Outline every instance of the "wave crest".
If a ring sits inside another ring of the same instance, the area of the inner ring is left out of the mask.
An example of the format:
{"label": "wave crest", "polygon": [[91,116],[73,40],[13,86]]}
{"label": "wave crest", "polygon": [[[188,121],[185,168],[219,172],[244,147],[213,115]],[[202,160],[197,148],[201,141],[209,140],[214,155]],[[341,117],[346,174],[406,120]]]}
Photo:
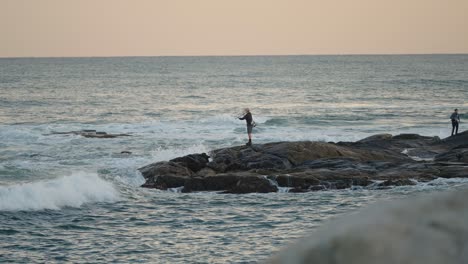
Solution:
{"label": "wave crest", "polygon": [[79,172],[71,175],[51,180],[27,183],[0,187],[0,211],[24,211],[49,209],[58,210],[64,207],[79,207],[85,203],[102,202],[114,202],[119,200],[119,194],[112,184],[102,179],[95,173],[89,173]]}

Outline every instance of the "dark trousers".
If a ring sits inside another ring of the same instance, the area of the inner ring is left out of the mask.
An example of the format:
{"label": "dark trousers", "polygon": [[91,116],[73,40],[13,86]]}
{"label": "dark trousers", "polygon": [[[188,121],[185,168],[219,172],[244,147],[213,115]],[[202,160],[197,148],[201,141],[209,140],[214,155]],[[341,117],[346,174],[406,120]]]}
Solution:
{"label": "dark trousers", "polygon": [[455,121],[452,121],[452,131],[451,135],[453,136],[455,131],[455,134],[459,134],[458,133],[459,122]]}

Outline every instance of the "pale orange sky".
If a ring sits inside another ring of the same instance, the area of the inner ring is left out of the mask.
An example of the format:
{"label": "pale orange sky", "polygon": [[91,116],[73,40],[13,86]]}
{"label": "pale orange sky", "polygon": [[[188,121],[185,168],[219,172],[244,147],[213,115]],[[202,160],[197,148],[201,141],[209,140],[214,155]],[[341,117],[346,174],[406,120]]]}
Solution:
{"label": "pale orange sky", "polygon": [[72,56],[154,56],[177,55],[269,55],[292,54],[379,54],[468,53],[468,0],[0,0],[0,57],[49,57]]}

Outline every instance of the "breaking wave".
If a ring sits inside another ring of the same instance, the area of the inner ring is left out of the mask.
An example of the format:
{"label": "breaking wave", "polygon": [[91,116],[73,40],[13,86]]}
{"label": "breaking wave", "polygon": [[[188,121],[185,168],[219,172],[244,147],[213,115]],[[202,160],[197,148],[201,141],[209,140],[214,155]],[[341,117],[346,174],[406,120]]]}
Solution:
{"label": "breaking wave", "polygon": [[58,210],[64,207],[79,207],[86,203],[105,202],[114,202],[119,200],[119,194],[113,184],[102,179],[95,173],[89,173],[79,172],[71,175],[51,180],[42,181],[5,186],[0,186],[0,211],[24,211],[49,209]]}

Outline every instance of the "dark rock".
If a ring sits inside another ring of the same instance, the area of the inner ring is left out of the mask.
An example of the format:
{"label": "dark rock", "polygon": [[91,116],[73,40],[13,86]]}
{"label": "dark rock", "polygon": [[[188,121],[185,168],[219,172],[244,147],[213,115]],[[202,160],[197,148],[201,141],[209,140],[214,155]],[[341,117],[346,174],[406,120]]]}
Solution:
{"label": "dark rock", "polygon": [[186,193],[200,191],[205,191],[207,190],[204,183],[204,179],[199,177],[194,177],[192,178],[187,178],[184,183],[184,187],[182,190],[182,192]]}
{"label": "dark rock", "polygon": [[440,174],[439,172],[438,177],[447,178],[467,178],[468,176],[468,166],[466,165],[452,165],[450,166],[443,166],[439,168]]}
{"label": "dark rock", "polygon": [[392,138],[394,140],[414,140],[427,139],[432,140],[433,138],[434,137],[429,137],[423,136],[416,134],[399,134],[401,135],[397,135]]}
{"label": "dark rock", "polygon": [[262,177],[243,177],[232,187],[224,193],[233,193],[237,194],[252,193],[262,193],[277,192],[278,190],[277,186],[271,184],[266,178]]}
{"label": "dark rock", "polygon": [[197,172],[206,167],[206,166],[209,161],[209,157],[206,153],[202,153],[200,154],[191,154],[186,156],[180,157],[170,160],[170,161],[179,163],[183,166],[187,167],[189,169],[194,172]]}
{"label": "dark rock", "polygon": [[296,187],[291,189],[287,192],[292,193],[303,193],[312,191],[309,189],[305,189],[300,187]]}
{"label": "dark rock", "polygon": [[417,184],[413,181],[409,179],[390,179],[378,184],[378,187],[398,186],[406,186],[411,185],[415,185]]}
{"label": "dark rock", "polygon": [[435,151],[429,149],[423,148],[417,148],[415,149],[407,149],[406,153],[405,154],[413,159],[417,160],[419,159],[423,160],[423,159],[427,160],[431,160],[435,158],[435,157],[438,153]]}
{"label": "dark rock", "polygon": [[463,162],[468,163],[468,147],[467,149],[463,148],[455,148],[451,150],[450,151],[439,154],[435,157],[434,161],[439,161],[458,162]]}
{"label": "dark rock", "polygon": [[154,183],[156,179],[152,179],[161,176],[189,177],[193,173],[187,168],[175,162],[158,162],[146,166],[139,169],[139,170],[145,179],[151,179]]}
{"label": "dark rock", "polygon": [[207,167],[202,169],[196,173],[196,176],[203,177],[212,176],[216,175],[216,171],[215,171],[212,169]]}
{"label": "dark rock", "polygon": [[304,141],[300,142],[285,142],[265,144],[262,150],[266,153],[272,154],[289,160],[293,166],[301,165],[307,161],[328,158],[338,158],[343,157],[360,161],[375,160],[395,160],[406,159],[403,155],[391,153],[383,151],[367,150],[360,149],[320,142],[315,142]]}
{"label": "dark rock", "polygon": [[246,172],[240,172],[238,173],[226,173],[218,174],[214,176],[209,176],[204,178],[204,183],[206,190],[211,191],[217,191],[228,190],[234,187],[241,178],[250,177],[256,178],[260,175],[252,173]]}
{"label": "dark rock", "polygon": [[[427,137],[414,134],[405,134],[394,136],[387,134],[376,135],[356,142],[325,143],[304,141],[298,142],[280,142],[254,145],[250,147],[240,146],[215,150],[210,153],[211,161],[206,153],[189,155],[173,159],[168,162],[157,162],[139,169],[146,180],[145,187],[164,189],[183,186],[183,192],[204,191],[225,191],[231,193],[267,192],[278,191],[277,186],[291,188],[290,192],[301,192],[328,189],[342,189],[357,186],[375,186],[374,180],[384,180],[377,188],[385,188],[391,186],[414,185],[413,179],[419,181],[429,181],[437,178],[468,177],[468,150],[463,139],[468,138],[468,133],[464,132],[457,136],[441,140],[435,137]],[[413,160],[400,152],[406,149],[405,153],[413,158]],[[435,155],[435,162],[429,160]]]}
{"label": "dark rock", "polygon": [[363,139],[358,141],[358,142],[362,143],[377,142],[383,141],[387,141],[392,139],[392,135],[390,134],[377,134]]}
{"label": "dark rock", "polygon": [[287,159],[281,158],[274,155],[268,154],[259,154],[249,157],[240,160],[246,165],[242,167],[247,170],[254,169],[277,169],[282,170],[289,169],[292,167],[290,163]]}
{"label": "dark rock", "polygon": [[119,137],[132,136],[129,134],[110,134],[106,132],[104,132],[93,130],[80,130],[80,131],[60,132],[53,132],[50,134],[68,134],[79,135],[88,138],[114,138]]}
{"label": "dark rock", "polygon": [[176,176],[170,175],[161,175],[154,178],[154,185],[152,186],[145,186],[146,184],[143,187],[154,188],[165,190],[169,188],[183,187],[187,179],[187,177]]}
{"label": "dark rock", "polygon": [[239,152],[237,148],[233,148],[231,149],[228,148],[224,149],[216,150],[211,153],[212,161],[207,164],[207,168],[208,167],[214,170],[214,171],[222,173],[230,170],[234,170],[241,169],[242,165],[238,159],[238,156]]}
{"label": "dark rock", "polygon": [[326,187],[322,185],[315,185],[317,186],[312,186],[308,189],[311,191],[317,191],[326,190]]}
{"label": "dark rock", "polygon": [[440,141],[439,144],[441,144],[453,147],[459,146],[467,144],[468,140],[468,130],[466,131],[465,131],[453,136],[451,136]]}
{"label": "dark rock", "polygon": [[298,188],[307,189],[311,186],[320,184],[319,180],[313,176],[303,173],[293,173],[292,175],[290,174],[282,175],[278,175],[275,179],[280,187],[293,187]]}

